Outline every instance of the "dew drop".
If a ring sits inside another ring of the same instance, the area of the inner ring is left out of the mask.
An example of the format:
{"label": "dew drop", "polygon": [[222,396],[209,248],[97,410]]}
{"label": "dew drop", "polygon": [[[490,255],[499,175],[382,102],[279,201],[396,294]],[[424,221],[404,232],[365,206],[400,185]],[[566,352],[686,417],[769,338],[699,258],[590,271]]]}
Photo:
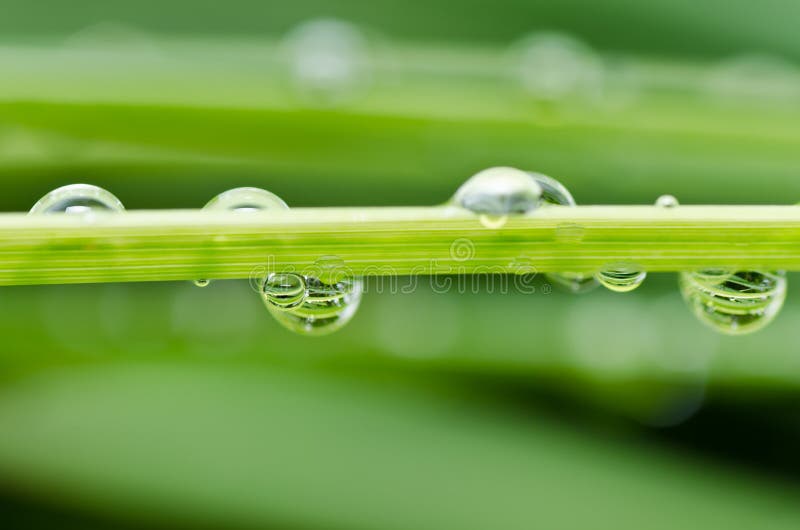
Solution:
{"label": "dew drop", "polygon": [[771,322],[782,308],[786,295],[787,281],[784,271],[746,271],[730,272],[723,269],[710,269],[696,272],[684,272],[680,274],[680,289],[684,300],[697,317],[705,324],[722,333],[736,335],[751,333],[761,329]]}
{"label": "dew drop", "polygon": [[658,197],[655,203],[656,206],[664,208],[674,208],[680,205],[678,201],[673,195],[665,194]]}
{"label": "dew drop", "polygon": [[282,326],[298,334],[318,336],[331,333],[341,328],[351,320],[361,301],[363,289],[363,280],[359,278],[347,278],[331,284],[322,281],[314,277],[305,277],[305,297],[299,305],[290,309],[280,308],[262,296],[269,311]]}
{"label": "dew drop", "polygon": [[117,197],[102,188],[87,184],[71,184],[56,189],[43,196],[30,210],[29,214],[44,214],[65,213],[73,215],[104,211],[119,212],[124,211],[124,207]]}
{"label": "dew drop", "polygon": [[302,304],[307,296],[305,279],[300,275],[292,273],[272,273],[266,278],[261,289],[262,296],[266,304],[280,310],[287,310],[295,308]]}
{"label": "dew drop", "polygon": [[[271,210],[278,211],[289,209],[288,205],[278,196],[263,189],[251,187],[241,187],[225,191],[211,199],[203,208],[203,210],[210,211],[233,211],[239,213],[248,213]],[[207,279],[199,279],[194,281],[194,284],[199,287],[207,287],[211,282]]]}
{"label": "dew drop", "polygon": [[547,273],[546,276],[550,282],[571,293],[580,294],[591,291],[599,285],[593,274],[589,273],[571,272],[564,272],[562,273]]}
{"label": "dew drop", "polygon": [[494,167],[479,172],[466,181],[456,192],[453,197],[452,202],[479,215],[480,222],[486,227],[492,229],[502,228],[507,221],[509,215],[519,215],[527,213],[537,208],[542,197],[543,190],[531,173],[509,167]]}
{"label": "dew drop", "polygon": [[609,265],[598,272],[595,276],[599,283],[611,291],[623,293],[632,291],[641,285],[646,277],[647,273],[634,265],[629,263],[622,262]]}

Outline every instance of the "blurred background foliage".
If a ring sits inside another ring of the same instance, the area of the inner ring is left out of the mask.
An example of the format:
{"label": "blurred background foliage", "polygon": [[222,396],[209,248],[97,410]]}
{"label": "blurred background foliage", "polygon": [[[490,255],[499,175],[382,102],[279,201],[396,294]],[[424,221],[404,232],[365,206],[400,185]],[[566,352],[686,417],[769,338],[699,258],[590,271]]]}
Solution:
{"label": "blurred background foliage", "polygon": [[[423,278],[411,294],[392,293],[392,284],[372,281],[356,319],[337,335],[314,339],[291,335],[274,323],[245,282],[217,282],[205,289],[179,283],[4,288],[0,327],[0,479],[2,520],[46,527],[531,528],[797,527],[800,362],[796,350],[797,289],[791,286],[786,308],[770,327],[750,337],[720,337],[696,322],[680,300],[674,275],[656,275],[627,296],[600,291],[576,297],[537,284],[536,294],[490,293],[485,282],[437,295]],[[651,203],[664,192],[686,203],[795,203],[800,195],[800,42],[795,35],[800,4],[788,1],[565,1],[289,2],[73,2],[4,0],[0,24],[0,210],[22,211],[55,186],[83,180],[110,189],[130,208],[195,208],[225,189],[246,185],[268,188],[294,206],[435,204],[443,201],[471,174],[491,165],[513,165],[557,176],[582,203]]]}

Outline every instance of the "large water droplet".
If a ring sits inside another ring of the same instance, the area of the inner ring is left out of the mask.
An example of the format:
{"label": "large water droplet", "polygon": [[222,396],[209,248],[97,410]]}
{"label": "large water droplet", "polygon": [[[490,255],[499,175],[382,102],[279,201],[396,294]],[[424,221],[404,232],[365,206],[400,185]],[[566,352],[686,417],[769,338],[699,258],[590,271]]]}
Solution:
{"label": "large water droplet", "polygon": [[48,193],[37,202],[30,210],[29,214],[52,214],[56,213],[83,214],[100,211],[108,211],[117,212],[124,211],[124,207],[117,197],[106,190],[96,186],[87,184],[73,184],[58,188]]}
{"label": "large water droplet", "polygon": [[710,269],[697,272],[684,272],[680,274],[680,287],[683,298],[694,313],[702,322],[720,332],[733,335],[745,334],[759,330],[771,322],[782,308],[786,296],[787,280],[783,271],[744,271],[732,272],[722,269]]}
{"label": "large water droplet", "polygon": [[646,278],[646,272],[642,270],[633,264],[622,262],[612,264],[604,268],[596,274],[596,278],[603,286],[612,291],[617,292],[629,292],[640,286]]}
{"label": "large water droplet", "polygon": [[[288,210],[288,205],[278,196],[268,191],[259,188],[249,187],[241,187],[228,190],[214,197],[204,206],[203,210],[212,211],[234,211],[240,213],[247,213],[271,210],[279,211],[284,210]],[[194,284],[199,287],[205,287],[210,284],[210,280],[206,279],[199,279],[194,281]]]}
{"label": "large water droplet", "polygon": [[506,223],[509,215],[525,214],[533,210],[539,205],[543,191],[541,187],[531,174],[521,170],[509,167],[494,167],[479,172],[466,181],[456,192],[452,200],[456,204],[479,215],[479,219],[484,226],[495,229],[500,228]]}
{"label": "large water droplet", "polygon": [[287,310],[295,308],[302,304],[307,295],[306,290],[306,282],[303,276],[292,273],[272,273],[264,280],[261,292],[265,303],[281,310]]}
{"label": "large water droplet", "polygon": [[339,329],[351,320],[361,301],[363,289],[363,280],[359,278],[346,278],[332,284],[325,283],[314,277],[305,277],[306,288],[305,297],[301,303],[292,309],[280,308],[263,297],[269,311],[281,325],[293,332],[305,335],[326,335]]}

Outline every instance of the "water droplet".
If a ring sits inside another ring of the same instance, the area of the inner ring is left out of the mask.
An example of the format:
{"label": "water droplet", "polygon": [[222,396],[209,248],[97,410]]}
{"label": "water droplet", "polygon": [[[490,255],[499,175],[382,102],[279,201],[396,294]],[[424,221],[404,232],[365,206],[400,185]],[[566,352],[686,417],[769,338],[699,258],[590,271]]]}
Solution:
{"label": "water droplet", "polygon": [[[280,211],[289,209],[288,205],[278,196],[263,189],[251,187],[241,187],[228,190],[214,197],[204,206],[203,210],[214,211],[234,211],[238,213],[249,213],[269,210]],[[194,280],[194,284],[199,287],[205,287],[210,284],[210,280],[206,279]]]}
{"label": "water droplet", "polygon": [[[542,202],[547,204],[572,207],[576,205],[574,198],[564,185],[555,179],[539,173],[530,173],[542,189]],[[546,276],[551,282],[572,293],[582,293],[587,292],[597,287],[598,283],[593,274],[589,273],[568,271],[559,273],[547,273]],[[585,231],[583,226],[573,223],[564,223],[557,226],[555,234],[559,241],[571,243],[578,243],[583,239]]]}
{"label": "water droplet", "polygon": [[494,167],[479,172],[466,181],[456,192],[451,201],[456,204],[479,215],[479,220],[485,227],[493,229],[502,228],[507,221],[509,215],[518,215],[527,213],[537,208],[542,197],[543,190],[532,174],[518,169],[507,167]]}
{"label": "water droplet", "polygon": [[679,206],[679,202],[675,196],[667,194],[665,194],[658,197],[655,203],[656,206],[664,208],[674,208]]}
{"label": "water droplet", "polygon": [[305,297],[302,303],[291,309],[279,308],[263,297],[269,311],[281,325],[293,332],[305,335],[326,335],[339,329],[351,320],[361,301],[363,289],[363,280],[359,278],[347,278],[332,284],[325,283],[314,277],[305,277],[306,288]]}
{"label": "water droplet", "polygon": [[604,67],[598,55],[585,44],[571,36],[559,33],[545,32],[534,34],[524,38],[512,47],[512,54],[518,77],[524,88],[534,96],[542,99],[555,100],[571,96],[578,96],[586,98],[595,98],[602,94],[604,79]]}
{"label": "water droplet", "polygon": [[52,214],[56,213],[79,214],[85,214],[100,211],[108,211],[117,212],[124,211],[124,207],[117,197],[102,188],[87,184],[71,184],[56,189],[43,196],[31,209],[29,214]]}
{"label": "water droplet", "polygon": [[683,298],[695,314],[702,322],[723,333],[734,335],[746,334],[759,330],[771,322],[782,308],[786,294],[787,280],[783,271],[747,271],[729,272],[722,269],[710,269],[697,272],[684,272],[680,274],[680,287]]}
{"label": "water droplet", "polygon": [[603,286],[612,291],[622,293],[632,291],[641,285],[646,277],[646,272],[634,265],[629,263],[615,263],[604,268],[596,274],[596,278]]}
{"label": "water droplet", "polygon": [[304,278],[300,275],[292,273],[272,273],[266,279],[263,284],[261,291],[265,303],[281,310],[286,310],[298,307],[306,298],[306,283]]}
{"label": "water droplet", "polygon": [[355,25],[344,21],[332,19],[319,19],[303,23],[291,31],[284,40],[284,48],[289,61],[290,75],[299,93],[311,102],[326,104],[338,103],[352,98],[359,90],[368,84],[368,41]]}

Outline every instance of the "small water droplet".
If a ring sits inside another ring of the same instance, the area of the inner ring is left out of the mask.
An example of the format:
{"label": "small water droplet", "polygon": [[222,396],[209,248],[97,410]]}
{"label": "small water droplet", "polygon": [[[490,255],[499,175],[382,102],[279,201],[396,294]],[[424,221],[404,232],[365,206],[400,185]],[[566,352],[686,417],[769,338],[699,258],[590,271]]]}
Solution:
{"label": "small water droplet", "polygon": [[501,228],[507,221],[509,215],[519,215],[527,213],[538,207],[542,196],[542,188],[530,173],[518,169],[507,167],[494,167],[479,172],[466,181],[456,192],[451,201],[456,204],[479,215],[480,222],[488,228]]}
{"label": "small water droplet", "polygon": [[773,320],[782,307],[786,296],[787,280],[783,271],[747,271],[729,272],[722,269],[710,269],[697,272],[684,272],[680,274],[680,287],[683,298],[694,313],[703,323],[722,333],[736,335],[750,333],[761,329]]}
{"label": "small water droplet", "polygon": [[75,215],[103,211],[119,212],[124,211],[124,207],[117,197],[102,188],[87,184],[73,184],[58,188],[48,193],[37,202],[30,210],[29,214],[46,214],[65,213]]}
{"label": "small water droplet", "polygon": [[[268,191],[259,188],[249,187],[241,187],[225,191],[211,199],[203,208],[203,210],[210,211],[233,211],[239,213],[250,213],[269,210],[280,211],[289,209],[288,205],[278,196]],[[194,280],[194,284],[199,287],[205,287],[210,284],[210,280],[206,279]]]}
{"label": "small water droplet", "polygon": [[569,272],[561,273],[547,273],[546,276],[549,281],[567,291],[576,294],[580,294],[591,291],[599,285],[593,274],[589,273]]}
{"label": "small water droplet", "polygon": [[630,263],[621,262],[612,264],[604,268],[596,274],[596,278],[603,286],[612,291],[622,293],[632,291],[641,285],[646,277],[646,272],[642,270],[635,265]]}
{"label": "small water droplet", "polygon": [[658,197],[655,203],[656,206],[664,208],[674,208],[679,206],[679,202],[675,196],[667,194],[665,194]]}
{"label": "small water droplet", "polygon": [[347,278],[332,284],[325,283],[314,277],[305,277],[306,292],[302,303],[291,309],[279,308],[263,297],[268,310],[280,324],[291,331],[304,335],[326,335],[339,329],[349,322],[355,313],[361,301],[363,289],[363,280],[359,278]]}
{"label": "small water droplet", "polygon": [[291,273],[271,273],[263,283],[261,291],[265,303],[270,304],[276,308],[282,310],[288,310],[299,306],[305,299],[307,295],[306,290],[306,282],[302,275]]}
{"label": "small water droplet", "polygon": [[569,243],[578,243],[583,239],[585,232],[585,228],[581,225],[574,223],[561,223],[555,227],[555,237],[558,242]]}

